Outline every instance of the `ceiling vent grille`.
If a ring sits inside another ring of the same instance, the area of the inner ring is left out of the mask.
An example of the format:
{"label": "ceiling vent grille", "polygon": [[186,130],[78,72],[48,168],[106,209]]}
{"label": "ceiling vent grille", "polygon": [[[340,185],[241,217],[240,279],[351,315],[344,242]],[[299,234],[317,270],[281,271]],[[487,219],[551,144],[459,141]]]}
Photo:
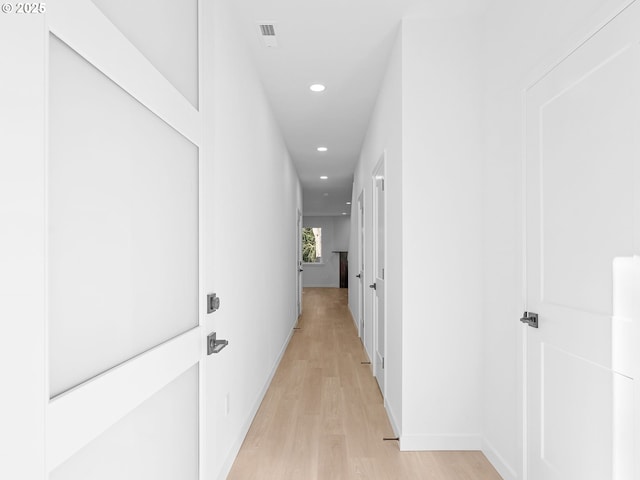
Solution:
{"label": "ceiling vent grille", "polygon": [[270,47],[278,47],[277,39],[275,31],[275,24],[272,22],[258,22],[259,31],[260,35],[265,46]]}
{"label": "ceiling vent grille", "polygon": [[260,24],[260,29],[263,36],[275,36],[275,28],[273,24]]}

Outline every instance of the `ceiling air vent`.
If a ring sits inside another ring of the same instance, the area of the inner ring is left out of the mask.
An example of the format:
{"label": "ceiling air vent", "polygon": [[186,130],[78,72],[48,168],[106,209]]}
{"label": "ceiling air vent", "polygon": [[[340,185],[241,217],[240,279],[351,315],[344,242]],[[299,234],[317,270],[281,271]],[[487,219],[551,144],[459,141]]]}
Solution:
{"label": "ceiling air vent", "polygon": [[278,45],[275,30],[275,24],[270,22],[262,22],[258,23],[260,35],[266,47],[277,47]]}

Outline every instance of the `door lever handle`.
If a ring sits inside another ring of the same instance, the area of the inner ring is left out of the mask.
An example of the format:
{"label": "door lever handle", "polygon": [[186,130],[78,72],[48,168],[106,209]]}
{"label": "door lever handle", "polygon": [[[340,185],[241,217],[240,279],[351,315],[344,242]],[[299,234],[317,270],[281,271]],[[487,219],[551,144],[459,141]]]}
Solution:
{"label": "door lever handle", "polygon": [[303,269],[299,269],[299,272],[303,272],[304,270]]}
{"label": "door lever handle", "polygon": [[216,334],[217,333],[213,332],[207,336],[207,355],[216,354],[218,353],[228,345],[228,340],[219,340],[216,338]]}
{"label": "door lever handle", "polygon": [[357,274],[356,277],[357,278],[361,278],[361,274]]}
{"label": "door lever handle", "polygon": [[523,323],[527,323],[530,327],[534,328],[538,328],[538,314],[533,312],[527,312],[525,311],[522,318],[519,319]]}
{"label": "door lever handle", "polygon": [[228,345],[228,340],[216,340],[212,353],[218,353],[224,348]]}
{"label": "door lever handle", "polygon": [[372,283],[374,284],[370,284],[369,287],[370,288],[374,289],[374,290],[378,289],[375,287],[377,287],[376,283]]}

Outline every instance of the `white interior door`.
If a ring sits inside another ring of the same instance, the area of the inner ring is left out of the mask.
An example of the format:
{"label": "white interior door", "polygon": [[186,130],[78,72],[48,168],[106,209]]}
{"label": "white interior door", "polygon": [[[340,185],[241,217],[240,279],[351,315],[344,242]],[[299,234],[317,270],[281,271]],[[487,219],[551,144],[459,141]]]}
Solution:
{"label": "white interior door", "polygon": [[612,333],[620,326],[613,314],[613,269],[618,257],[628,257],[638,252],[640,145],[640,4],[634,3],[526,91],[526,310],[539,314],[539,328],[526,327],[526,384],[528,480],[628,480],[638,478],[638,472],[633,473],[633,435],[624,434],[625,425],[633,425],[633,372],[614,370],[615,358],[626,354],[624,346],[612,341]]}
{"label": "white interior door", "polygon": [[358,225],[358,266],[359,270],[357,275],[358,281],[358,316],[359,336],[364,342],[365,328],[365,260],[365,254],[364,207],[364,189],[358,197],[357,203],[358,207],[358,215],[357,219]]}
{"label": "white interior door", "polygon": [[203,129],[199,103],[198,1],[174,2],[144,0],[133,5],[123,0],[69,0],[47,3],[47,87],[46,220],[48,360],[48,401],[46,415],[46,468],[52,480],[143,479],[197,479],[204,475],[200,450],[204,332],[201,327],[203,297],[200,269],[200,136]]}
{"label": "white interior door", "polygon": [[385,318],[385,267],[386,259],[385,250],[386,231],[384,158],[384,156],[374,171],[374,213],[374,292],[374,321],[375,337],[374,373],[383,394],[385,381],[384,371],[386,331]]}
{"label": "white interior door", "polygon": [[303,272],[302,265],[302,214],[299,209],[297,212],[297,226],[296,233],[297,255],[297,289],[296,293],[297,309],[297,314],[299,317],[302,313],[302,274]]}

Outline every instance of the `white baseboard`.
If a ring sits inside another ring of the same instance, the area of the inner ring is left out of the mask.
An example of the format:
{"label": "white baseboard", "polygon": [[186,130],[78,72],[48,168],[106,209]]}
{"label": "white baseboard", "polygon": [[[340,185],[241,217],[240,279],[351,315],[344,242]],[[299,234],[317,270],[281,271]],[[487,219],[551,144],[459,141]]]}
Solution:
{"label": "white baseboard", "polygon": [[287,348],[295,331],[292,329],[281,350],[270,373],[259,394],[245,422],[242,427],[240,432],[220,470],[217,477],[220,480],[225,480],[230,471],[244,441],[254,419],[267,391],[276,372]]}
{"label": "white baseboard", "polygon": [[387,402],[386,397],[384,401],[384,406],[386,411],[394,433],[394,435],[400,437],[401,433],[401,431],[398,424],[395,416],[392,410]]}
{"label": "white baseboard", "polygon": [[518,476],[515,471],[503,458],[491,444],[485,439],[482,440],[482,452],[504,480],[517,480]]}
{"label": "white baseboard", "polygon": [[480,435],[469,434],[433,435],[400,435],[400,451],[480,451],[482,447],[482,439]]}
{"label": "white baseboard", "polygon": [[359,332],[358,326],[356,318],[351,309],[351,307],[350,305],[346,305],[348,306],[348,309],[354,324],[356,328],[356,330],[359,334]]}
{"label": "white baseboard", "polygon": [[339,284],[303,284],[303,288],[340,288]]}

